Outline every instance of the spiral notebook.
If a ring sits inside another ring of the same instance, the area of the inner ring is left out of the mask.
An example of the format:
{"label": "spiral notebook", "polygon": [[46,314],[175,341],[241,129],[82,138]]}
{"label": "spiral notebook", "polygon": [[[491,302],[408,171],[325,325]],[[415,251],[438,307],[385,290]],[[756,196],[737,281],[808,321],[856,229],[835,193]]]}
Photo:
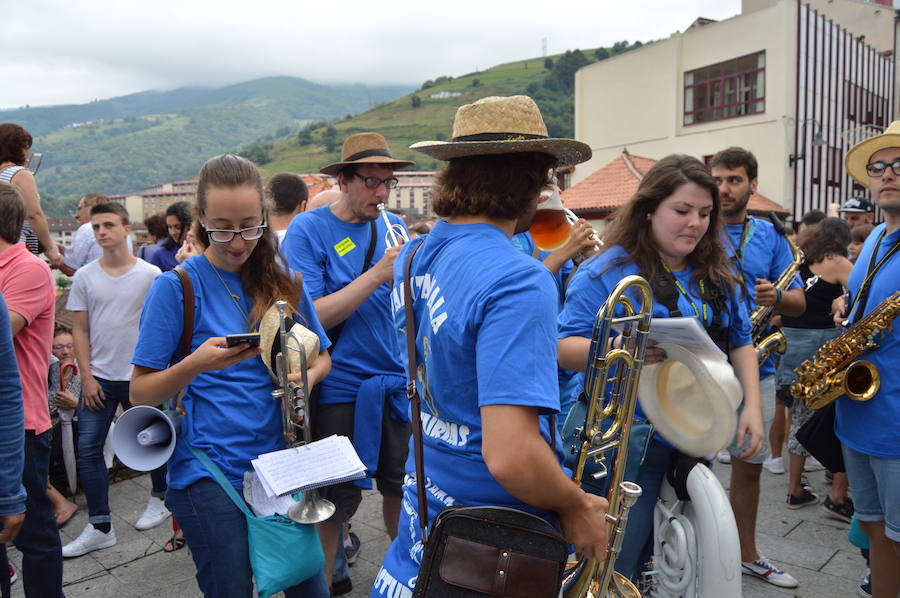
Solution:
{"label": "spiral notebook", "polygon": [[326,438],[301,446],[263,454],[251,462],[268,497],[283,496],[306,490],[332,485],[365,477],[365,468],[348,438],[344,436],[333,435]]}

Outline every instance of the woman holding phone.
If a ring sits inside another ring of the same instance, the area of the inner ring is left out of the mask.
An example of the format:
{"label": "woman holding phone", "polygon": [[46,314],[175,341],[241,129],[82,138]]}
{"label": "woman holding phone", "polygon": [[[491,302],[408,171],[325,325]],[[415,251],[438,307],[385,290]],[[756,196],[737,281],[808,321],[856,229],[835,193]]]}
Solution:
{"label": "woman holding phone", "polygon": [[[194,321],[189,355],[180,355],[184,302],[183,289],[176,273],[167,271],[158,277],[145,302],[138,344],[133,358],[132,399],[135,404],[158,405],[184,388],[183,407],[185,414],[175,450],[169,462],[166,504],[180,523],[197,568],[196,579],[205,596],[250,596],[252,583],[245,517],[191,451],[192,446],[204,452],[224,473],[229,482],[241,493],[244,473],[252,469],[250,461],[263,453],[283,449],[279,402],[272,398],[273,383],[257,346],[247,342],[227,347],[226,335],[255,333],[266,310],[277,300],[286,300],[296,314],[294,318],[319,336],[321,352],[308,372],[309,385],[315,385],[329,373],[331,362],[326,350],[330,344],[298,275],[285,270],[277,256],[271,231],[267,227],[261,177],[257,167],[243,157],[222,154],[207,161],[199,172],[195,237],[204,251],[182,263],[193,284]],[[325,576],[321,573],[285,591],[287,597],[327,598],[328,592]]]}

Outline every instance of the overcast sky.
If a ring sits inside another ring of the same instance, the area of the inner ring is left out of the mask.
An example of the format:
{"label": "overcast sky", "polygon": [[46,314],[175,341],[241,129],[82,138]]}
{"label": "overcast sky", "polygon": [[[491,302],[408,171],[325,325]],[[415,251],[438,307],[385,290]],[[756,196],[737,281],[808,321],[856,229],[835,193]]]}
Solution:
{"label": "overcast sky", "polygon": [[364,2],[344,0],[310,2],[305,0],[93,0],[84,3],[67,0],[0,0],[0,7],[7,6],[0,21],[0,107],[78,103],[150,89],[168,89],[189,85],[220,85],[274,75],[293,75],[317,82],[418,83],[442,75],[459,75],[505,62],[541,55],[543,37],[550,55],[567,49],[606,46],[623,39],[630,41],[660,39],[687,28],[697,15],[722,20],[740,12],[740,0],[669,0],[505,1],[497,0],[399,1]]}

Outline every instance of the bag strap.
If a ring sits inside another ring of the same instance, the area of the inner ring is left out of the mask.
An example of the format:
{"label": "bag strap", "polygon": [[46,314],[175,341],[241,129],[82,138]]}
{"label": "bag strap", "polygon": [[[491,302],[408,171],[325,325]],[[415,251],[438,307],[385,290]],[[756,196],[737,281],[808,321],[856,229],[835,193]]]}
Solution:
{"label": "bag strap", "polygon": [[[374,252],[377,244],[377,229],[376,220],[370,220],[370,239],[365,257],[363,266],[360,275],[364,274],[370,267],[374,256]],[[327,331],[331,344],[330,350],[333,355],[336,345],[341,335],[346,319]]]}
{"label": "bag strap", "polygon": [[192,282],[189,273],[180,265],[174,269],[181,282],[183,293],[184,302],[183,313],[183,329],[180,344],[181,351],[183,359],[189,355],[190,351],[194,320],[194,304],[193,300],[194,294]]}
{"label": "bag strap", "polygon": [[224,475],[220,468],[202,451],[192,445],[188,445],[194,455],[206,468],[216,481],[222,488],[237,507],[249,518],[255,518],[256,516],[251,511],[243,499],[241,499],[234,488]]}
{"label": "bag strap", "polygon": [[404,267],[404,280],[405,326],[407,343],[408,371],[407,396],[411,404],[411,418],[412,430],[418,501],[418,511],[423,545],[427,544],[428,534],[427,500],[424,470],[424,454],[422,434],[420,399],[415,380],[417,364],[416,359],[416,336],[415,319],[413,311],[413,301],[410,278],[412,258],[424,242],[424,240],[411,249]]}

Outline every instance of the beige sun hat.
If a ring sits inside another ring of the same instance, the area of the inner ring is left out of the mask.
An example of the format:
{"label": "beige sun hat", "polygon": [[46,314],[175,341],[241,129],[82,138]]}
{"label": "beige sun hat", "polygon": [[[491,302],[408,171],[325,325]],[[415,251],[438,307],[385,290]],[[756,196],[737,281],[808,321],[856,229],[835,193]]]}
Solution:
{"label": "beige sun hat", "polygon": [[[288,344],[290,349],[288,353],[288,365],[289,373],[299,373],[301,364],[298,349],[301,344],[306,356],[307,368],[312,366],[319,353],[319,339],[317,334],[289,318],[285,318],[286,329],[288,333]],[[263,350],[261,357],[274,381],[278,381],[276,365],[276,357],[281,350],[280,335],[279,337],[280,323],[278,308],[273,304],[266,312],[260,324],[260,345]]]}
{"label": "beige sun hat", "polygon": [[394,159],[384,137],[380,134],[372,132],[352,134],[346,139],[342,147],[342,157],[341,161],[330,164],[320,169],[321,174],[335,175],[346,166],[369,163],[392,167],[398,170],[416,163],[412,161]]}
{"label": "beige sun hat", "polygon": [[868,188],[869,178],[866,167],[872,155],[885,148],[900,148],[900,120],[892,122],[882,134],[872,137],[854,145],[848,152],[845,158],[845,165],[848,172],[857,182]]}
{"label": "beige sun hat", "polygon": [[546,126],[538,107],[532,98],[524,95],[517,95],[508,97],[490,96],[458,108],[454,121],[451,141],[424,141],[413,144],[410,148],[441,160],[449,160],[466,156],[531,152],[540,152],[554,155],[562,165],[573,165],[589,160],[593,152],[587,144],[571,139],[549,138]]}

